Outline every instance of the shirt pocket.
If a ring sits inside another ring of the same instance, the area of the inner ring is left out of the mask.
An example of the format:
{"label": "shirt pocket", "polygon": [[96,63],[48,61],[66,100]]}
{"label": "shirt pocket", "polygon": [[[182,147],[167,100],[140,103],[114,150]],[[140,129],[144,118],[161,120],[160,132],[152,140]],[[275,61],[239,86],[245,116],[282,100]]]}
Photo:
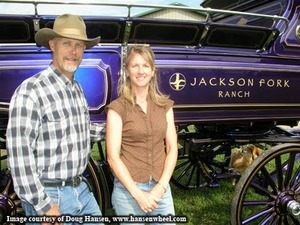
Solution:
{"label": "shirt pocket", "polygon": [[49,122],[59,122],[64,120],[68,118],[69,117],[69,113],[68,110],[61,105],[56,104],[52,104],[49,108],[45,110],[44,118],[43,116],[44,121]]}
{"label": "shirt pocket", "polygon": [[42,125],[41,129],[45,140],[53,138],[59,139],[62,138],[63,133],[64,134],[69,133],[68,129],[70,122],[69,123],[70,118],[70,115],[67,109],[62,107],[63,106],[56,104],[54,104],[46,110],[45,109],[45,113],[43,117]]}

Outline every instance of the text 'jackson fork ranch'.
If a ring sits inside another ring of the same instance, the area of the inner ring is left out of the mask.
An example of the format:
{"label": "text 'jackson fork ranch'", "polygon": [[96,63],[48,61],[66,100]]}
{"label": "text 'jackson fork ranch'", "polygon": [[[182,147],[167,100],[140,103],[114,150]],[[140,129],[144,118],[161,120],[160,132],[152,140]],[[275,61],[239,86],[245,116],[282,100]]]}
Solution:
{"label": "text 'jackson fork ranch'", "polygon": [[[190,81],[190,86],[194,87],[195,86],[204,87],[202,86],[209,87],[238,87],[246,87],[273,88],[290,88],[290,80],[280,79],[268,79],[260,78],[262,79],[238,78],[220,78],[214,77],[208,78],[202,77],[200,78],[194,77],[192,81],[191,83]],[[251,91],[249,90],[230,90],[232,91],[224,90],[220,90],[219,88],[218,93],[218,97],[223,98],[235,97],[240,98],[247,98],[251,97]]]}

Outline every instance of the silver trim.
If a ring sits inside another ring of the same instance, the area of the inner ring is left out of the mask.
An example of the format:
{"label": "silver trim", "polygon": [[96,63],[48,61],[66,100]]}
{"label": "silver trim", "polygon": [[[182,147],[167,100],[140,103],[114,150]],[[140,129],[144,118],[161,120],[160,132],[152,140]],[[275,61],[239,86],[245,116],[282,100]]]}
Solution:
{"label": "silver trim", "polygon": [[275,27],[281,20],[285,25],[283,31],[279,34],[282,35],[287,29],[289,24],[289,20],[282,16],[273,15],[269,15],[254,13],[235,11],[215,9],[199,7],[191,7],[171,5],[157,5],[147,4],[117,3],[99,3],[92,1],[85,1],[83,0],[74,2],[56,1],[41,1],[21,0],[2,0],[1,3],[10,3],[29,4],[33,4],[35,9],[35,15],[38,16],[38,5],[48,4],[63,5],[83,5],[102,6],[123,7],[127,7],[127,17],[131,17],[131,9],[136,8],[142,9],[140,8],[165,9],[177,9],[196,12],[202,13],[206,13],[206,22],[209,22],[212,14],[217,13],[227,15],[250,16],[260,18],[265,18],[272,19],[274,22],[272,27]]}

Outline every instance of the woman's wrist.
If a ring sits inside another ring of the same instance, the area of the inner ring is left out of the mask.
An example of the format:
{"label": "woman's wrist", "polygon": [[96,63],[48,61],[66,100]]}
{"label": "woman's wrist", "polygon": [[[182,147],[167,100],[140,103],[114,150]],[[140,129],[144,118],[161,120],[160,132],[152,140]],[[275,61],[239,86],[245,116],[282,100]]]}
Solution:
{"label": "woman's wrist", "polygon": [[165,193],[167,190],[168,189],[159,182],[157,183],[159,187],[160,186],[164,191]]}

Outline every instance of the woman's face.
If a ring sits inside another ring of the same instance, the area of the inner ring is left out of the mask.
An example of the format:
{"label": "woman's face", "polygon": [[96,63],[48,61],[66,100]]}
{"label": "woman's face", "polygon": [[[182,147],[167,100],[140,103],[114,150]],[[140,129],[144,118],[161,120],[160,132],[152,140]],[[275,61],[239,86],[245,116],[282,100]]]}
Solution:
{"label": "woman's face", "polygon": [[151,79],[154,75],[154,71],[151,66],[149,62],[148,62],[143,58],[141,54],[137,53],[133,53],[131,56],[130,60],[126,69],[126,74],[129,78],[131,82],[131,85],[133,89],[135,88],[148,87]]}

